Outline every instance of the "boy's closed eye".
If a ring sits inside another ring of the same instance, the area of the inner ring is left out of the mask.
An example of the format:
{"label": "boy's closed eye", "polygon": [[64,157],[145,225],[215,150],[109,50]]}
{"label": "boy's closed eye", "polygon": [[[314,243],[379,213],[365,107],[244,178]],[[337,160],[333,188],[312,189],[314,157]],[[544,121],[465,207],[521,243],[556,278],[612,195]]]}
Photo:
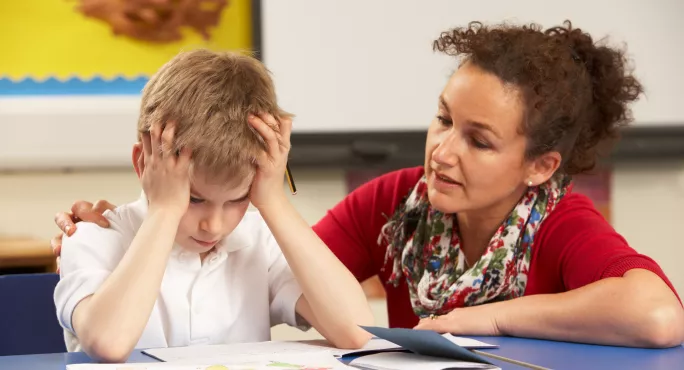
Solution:
{"label": "boy's closed eye", "polygon": [[[249,193],[248,193],[243,196],[239,198],[228,201],[230,203],[236,204],[244,202],[248,200],[249,198]],[[191,194],[190,199],[190,203],[195,204],[200,204],[204,202],[205,200],[199,197],[193,196]]]}
{"label": "boy's closed eye", "polygon": [[230,203],[241,203],[247,201],[249,198],[249,191],[248,193],[241,197],[237,199],[231,200]]}

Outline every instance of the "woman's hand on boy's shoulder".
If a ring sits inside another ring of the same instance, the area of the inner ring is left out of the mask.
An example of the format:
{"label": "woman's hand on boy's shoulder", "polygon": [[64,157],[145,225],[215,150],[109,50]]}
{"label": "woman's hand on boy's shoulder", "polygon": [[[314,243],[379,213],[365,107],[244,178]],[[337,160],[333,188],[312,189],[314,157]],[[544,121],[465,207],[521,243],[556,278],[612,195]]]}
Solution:
{"label": "woman's hand on boy's shoulder", "polygon": [[51,245],[53,252],[57,259],[57,264],[59,267],[59,258],[61,254],[62,239],[64,235],[71,236],[76,231],[78,222],[82,221],[95,223],[101,227],[108,228],[110,225],[107,219],[103,215],[106,210],[113,210],[117,207],[106,200],[99,200],[93,204],[93,203],[83,200],[79,200],[73,203],[70,211],[58,212],[54,217],[54,221],[60,231],[56,236],[51,239]]}
{"label": "woman's hand on boy's shoulder", "polygon": [[267,205],[275,205],[277,201],[284,197],[284,179],[290,147],[290,137],[292,126],[292,120],[287,117],[276,118],[269,114],[261,114],[248,116],[249,123],[265,141],[266,149],[257,159],[257,172],[250,191],[250,201],[258,210]]}

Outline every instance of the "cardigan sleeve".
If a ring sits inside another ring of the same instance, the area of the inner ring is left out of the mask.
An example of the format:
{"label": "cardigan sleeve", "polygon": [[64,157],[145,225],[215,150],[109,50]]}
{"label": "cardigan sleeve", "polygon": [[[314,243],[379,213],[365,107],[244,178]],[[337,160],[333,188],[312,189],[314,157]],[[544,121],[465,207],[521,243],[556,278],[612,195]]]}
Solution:
{"label": "cardigan sleeve", "polygon": [[583,195],[571,193],[562,201],[546,221],[540,236],[540,264],[550,266],[556,266],[556,270],[566,290],[575,289],[605,278],[622,276],[631,269],[643,269],[648,270],[659,276],[677,296],[677,293],[672,284],[658,264],[652,259],[631,248],[625,239],[619,234],[613,228],[594,207],[590,199]]}
{"label": "cardigan sleeve", "polygon": [[359,281],[365,280],[379,273],[384,264],[385,246],[377,242],[381,229],[403,198],[412,188],[424,172],[420,166],[391,172],[378,177],[362,185],[349,194],[325,215],[313,228],[322,240]]}

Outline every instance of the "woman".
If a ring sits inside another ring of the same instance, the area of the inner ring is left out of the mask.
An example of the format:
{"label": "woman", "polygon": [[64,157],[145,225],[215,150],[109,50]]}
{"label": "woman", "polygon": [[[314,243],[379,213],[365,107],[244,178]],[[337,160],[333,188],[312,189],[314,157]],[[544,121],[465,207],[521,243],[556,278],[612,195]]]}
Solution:
{"label": "woman", "polygon": [[[572,176],[593,169],[599,152],[631,118],[628,105],[638,99],[643,88],[629,70],[622,51],[595,45],[591,37],[567,23],[544,31],[535,25],[486,27],[478,23],[443,33],[434,43],[434,49],[459,58],[460,64],[437,99],[437,112],[428,129],[424,167],[404,169],[381,176],[351,193],[314,226],[315,231],[360,281],[378,274],[386,283],[390,326],[429,329],[463,335],[505,335],[604,344],[645,347],[671,347],[684,342],[684,310],[671,284],[654,260],[637,253],[598,213],[588,198],[572,192]],[[70,213],[57,214],[56,222],[65,233],[74,231],[73,220],[103,221],[98,214],[112,205],[77,202]],[[52,242],[58,254],[61,236]]]}

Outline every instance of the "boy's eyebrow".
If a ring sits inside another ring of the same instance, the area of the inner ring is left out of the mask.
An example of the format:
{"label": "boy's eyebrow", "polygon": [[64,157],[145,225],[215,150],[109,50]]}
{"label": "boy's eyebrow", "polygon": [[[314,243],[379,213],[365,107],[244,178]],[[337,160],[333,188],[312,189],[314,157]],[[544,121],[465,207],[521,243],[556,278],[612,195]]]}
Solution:
{"label": "boy's eyebrow", "polygon": [[[251,189],[251,185],[247,190],[245,194],[237,198],[229,200],[231,202],[235,202],[244,200],[249,197],[249,196]],[[198,197],[196,198],[205,199],[207,198],[201,195],[201,194],[191,187],[190,191],[191,195],[195,195]]]}
{"label": "boy's eyebrow", "polygon": [[206,198],[203,196],[198,192],[191,186],[190,191],[191,195],[196,195],[198,199],[199,198],[204,199]]}
{"label": "boy's eyebrow", "polygon": [[238,198],[231,200],[231,202],[235,202],[242,201],[248,198],[251,190],[251,185],[247,190],[247,192],[242,196]]}

